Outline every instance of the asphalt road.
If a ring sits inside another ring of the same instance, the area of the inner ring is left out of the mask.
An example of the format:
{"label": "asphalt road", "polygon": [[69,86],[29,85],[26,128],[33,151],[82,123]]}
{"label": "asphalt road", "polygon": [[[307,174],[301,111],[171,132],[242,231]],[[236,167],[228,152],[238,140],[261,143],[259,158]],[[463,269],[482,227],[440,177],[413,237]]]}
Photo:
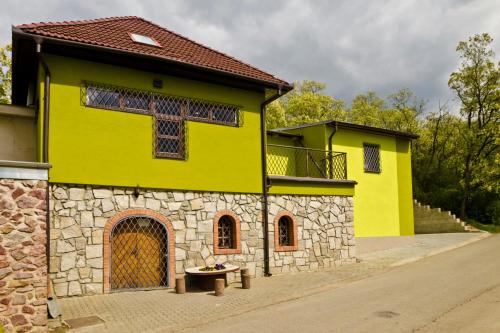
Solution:
{"label": "asphalt road", "polygon": [[399,267],[382,274],[347,284],[318,294],[271,306],[214,322],[208,325],[194,328],[192,332],[288,332],[435,332],[500,332],[500,235],[496,235],[464,247],[421,260],[414,263]]}

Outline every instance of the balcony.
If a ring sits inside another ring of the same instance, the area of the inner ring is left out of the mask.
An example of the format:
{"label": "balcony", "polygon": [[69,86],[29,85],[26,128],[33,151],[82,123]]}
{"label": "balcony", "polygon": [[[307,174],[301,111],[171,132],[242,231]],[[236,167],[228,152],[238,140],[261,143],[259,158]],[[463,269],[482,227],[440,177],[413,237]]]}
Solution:
{"label": "balcony", "polygon": [[278,145],[274,144],[268,144],[267,149],[267,170],[269,176],[279,176],[292,177],[309,178],[333,180],[346,180],[347,176],[346,153],[336,152],[332,152],[324,150],[302,147]]}

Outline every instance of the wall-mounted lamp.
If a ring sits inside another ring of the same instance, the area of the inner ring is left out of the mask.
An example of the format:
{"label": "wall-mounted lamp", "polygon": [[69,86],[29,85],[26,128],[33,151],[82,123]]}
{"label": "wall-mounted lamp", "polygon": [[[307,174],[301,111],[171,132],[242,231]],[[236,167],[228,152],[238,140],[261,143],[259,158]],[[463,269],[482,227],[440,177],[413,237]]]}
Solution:
{"label": "wall-mounted lamp", "polygon": [[160,79],[153,79],[153,87],[156,88],[160,89],[163,88],[163,81]]}
{"label": "wall-mounted lamp", "polygon": [[138,198],[140,194],[140,189],[138,184],[134,189],[134,190],[133,194],[136,199]]}

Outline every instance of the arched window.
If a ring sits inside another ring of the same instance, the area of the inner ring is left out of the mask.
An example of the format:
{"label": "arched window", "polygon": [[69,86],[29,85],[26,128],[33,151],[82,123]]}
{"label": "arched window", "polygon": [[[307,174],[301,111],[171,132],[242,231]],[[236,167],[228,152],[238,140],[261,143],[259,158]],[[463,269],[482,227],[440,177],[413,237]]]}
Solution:
{"label": "arched window", "polygon": [[224,210],[217,213],[214,218],[214,223],[213,227],[214,231],[214,254],[234,254],[241,253],[240,230],[240,219],[232,211]]}
{"label": "arched window", "polygon": [[233,218],[228,215],[224,215],[219,219],[218,224],[218,245],[219,249],[232,249],[235,243],[234,237],[235,235],[235,224]]}
{"label": "arched window", "polygon": [[292,246],[293,238],[293,233],[292,229],[293,227],[293,223],[289,216],[282,216],[278,221],[279,243],[280,246]]}
{"label": "arched window", "polygon": [[297,223],[295,217],[291,213],[286,211],[282,211],[276,216],[274,221],[275,229],[275,251],[279,252],[290,251],[296,251],[298,248],[298,238]]}

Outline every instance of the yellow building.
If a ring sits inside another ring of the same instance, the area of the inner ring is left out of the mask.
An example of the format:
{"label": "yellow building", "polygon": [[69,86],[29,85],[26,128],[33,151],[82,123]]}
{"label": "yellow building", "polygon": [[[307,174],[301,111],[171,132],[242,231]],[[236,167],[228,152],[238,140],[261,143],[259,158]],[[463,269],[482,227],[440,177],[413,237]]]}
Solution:
{"label": "yellow building", "polygon": [[[184,275],[189,268],[228,263],[246,267],[254,277],[324,268],[355,260],[355,236],[412,235],[410,140],[412,135],[332,121],[265,133],[265,105],[293,89],[292,85],[272,75],[138,17],[115,17],[85,21],[25,24],[13,28],[13,103],[30,114],[29,127],[35,131],[23,148],[50,169],[48,173],[49,274],[57,297],[97,294],[123,290],[174,287],[176,275]],[[5,166],[13,163],[0,163],[0,176],[13,179],[14,173]],[[0,147],[5,156],[22,156],[8,147]],[[0,124],[13,133],[13,123],[2,118]]]}
{"label": "yellow building", "polygon": [[[301,176],[327,180],[336,178],[349,179],[357,182],[356,186],[354,224],[356,237],[414,235],[411,165],[411,140],[418,137],[413,134],[335,121],[324,122],[268,131],[268,173],[273,180],[270,192],[283,193],[283,184],[290,181],[280,176]],[[310,163],[305,164],[306,156]],[[297,148],[285,148],[292,145]]]}

